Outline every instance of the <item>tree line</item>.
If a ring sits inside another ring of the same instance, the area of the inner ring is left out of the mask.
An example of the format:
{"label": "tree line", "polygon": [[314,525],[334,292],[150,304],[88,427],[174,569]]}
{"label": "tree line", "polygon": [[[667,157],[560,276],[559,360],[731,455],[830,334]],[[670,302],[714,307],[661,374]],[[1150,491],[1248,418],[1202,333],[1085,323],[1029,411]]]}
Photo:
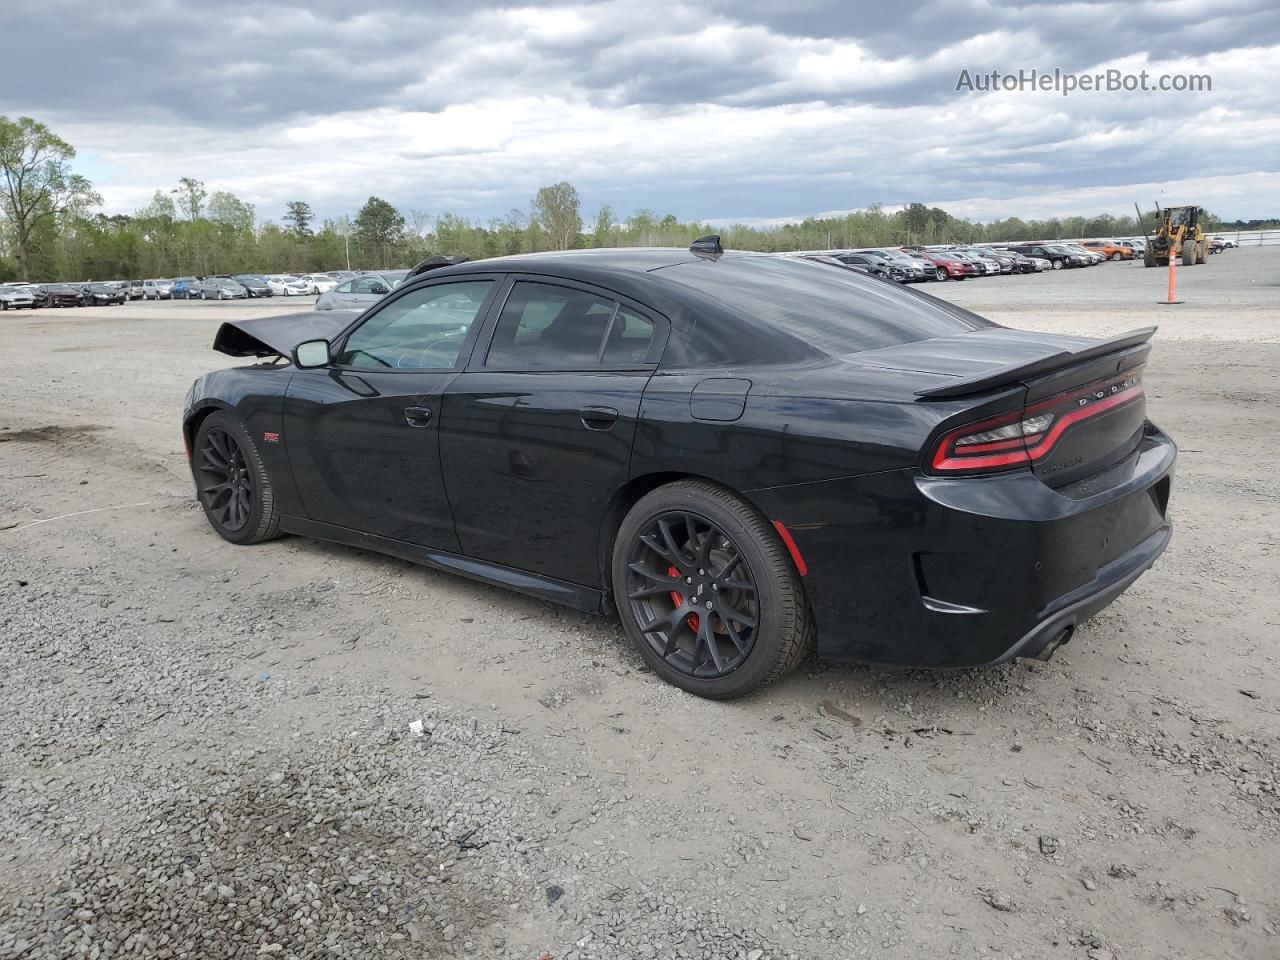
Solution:
{"label": "tree line", "polygon": [[[76,149],[35,119],[0,117],[0,280],[96,280],[254,272],[273,273],[405,267],[433,254],[465,255],[475,259],[538,251],[617,246],[683,246],[700,236],[719,232],[726,247],[773,252],[895,245],[1140,235],[1145,231],[1135,217],[1079,216],[1038,220],[1005,219],[984,223],[956,217],[942,209],[914,202],[893,211],[877,205],[839,216],[769,227],[740,224],[719,227],[640,209],[623,216],[603,204],[587,224],[575,186],[565,181],[539,188],[527,210],[513,209],[504,217],[475,220],[447,212],[403,211],[374,195],[354,215],[318,220],[306,200],[289,201],[276,222],[230,191],[209,191],[201,180],[186,176],[169,189],[158,189],[148,204],[129,215],[94,212],[103,202],[88,180],[71,169]],[[1209,217],[1208,230],[1237,229],[1236,225]],[[1250,229],[1280,226],[1277,221],[1250,221]],[[1154,228],[1154,212],[1145,215],[1147,228]]]}

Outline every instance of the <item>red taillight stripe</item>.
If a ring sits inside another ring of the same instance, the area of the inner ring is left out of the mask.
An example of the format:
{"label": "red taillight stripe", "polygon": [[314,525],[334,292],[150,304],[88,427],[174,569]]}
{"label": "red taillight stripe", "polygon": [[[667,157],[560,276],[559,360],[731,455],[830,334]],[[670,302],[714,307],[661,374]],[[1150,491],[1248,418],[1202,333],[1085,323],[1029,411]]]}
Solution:
{"label": "red taillight stripe", "polygon": [[1075,423],[1118,407],[1142,395],[1143,391],[1140,383],[1058,418],[1038,443],[1028,448],[1032,459],[1037,460],[1046,456],[1065,430]]}
{"label": "red taillight stripe", "polygon": [[799,573],[802,577],[807,575],[807,565],[801,553],[790,532],[782,522],[776,520],[772,522],[788,550]]}
{"label": "red taillight stripe", "polygon": [[[956,438],[1021,421],[1060,402],[1065,393],[1028,408],[1018,413],[964,426],[948,433],[938,444],[931,461],[934,470],[946,472],[968,472],[997,469],[1036,462],[1048,456],[1062,434],[1074,424],[1122,406],[1143,396],[1143,389],[1140,382],[1117,393],[1069,412],[1055,419],[1049,430],[1041,434],[957,448],[954,442]],[[1018,447],[1005,452],[994,452],[1005,447]]]}

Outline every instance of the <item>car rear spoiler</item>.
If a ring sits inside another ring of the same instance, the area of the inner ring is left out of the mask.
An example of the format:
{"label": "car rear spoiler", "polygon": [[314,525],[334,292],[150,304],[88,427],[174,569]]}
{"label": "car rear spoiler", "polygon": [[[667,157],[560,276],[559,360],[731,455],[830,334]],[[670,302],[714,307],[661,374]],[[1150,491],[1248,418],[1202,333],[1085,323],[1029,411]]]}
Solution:
{"label": "car rear spoiler", "polygon": [[289,358],[294,347],[307,340],[328,339],[343,329],[359,314],[356,310],[333,310],[279,316],[227,321],[222,323],[215,335],[213,350],[235,357],[259,357],[278,356]]}
{"label": "car rear spoiler", "polygon": [[921,400],[937,400],[961,397],[1007,385],[1025,379],[1047,373],[1110,353],[1121,351],[1148,342],[1158,327],[1151,326],[1137,329],[1110,339],[1098,341],[1091,345],[1075,351],[1059,351],[1031,361],[1014,364],[965,378],[954,380],[945,384],[916,391],[916,396]]}

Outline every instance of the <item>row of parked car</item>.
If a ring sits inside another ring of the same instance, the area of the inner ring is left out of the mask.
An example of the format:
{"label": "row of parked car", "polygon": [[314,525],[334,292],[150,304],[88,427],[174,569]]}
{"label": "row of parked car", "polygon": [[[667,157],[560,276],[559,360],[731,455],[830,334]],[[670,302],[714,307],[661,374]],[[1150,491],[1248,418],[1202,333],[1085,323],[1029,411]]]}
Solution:
{"label": "row of parked car", "polygon": [[0,285],[0,309],[6,310],[11,309],[46,307],[98,306],[123,304],[127,296],[119,283],[109,282],[32,284],[21,282],[11,282]]}
{"label": "row of parked car", "polygon": [[1145,241],[1139,238],[1130,240],[1059,241],[1026,243],[911,246],[804,252],[797,255],[811,260],[839,263],[882,278],[902,283],[955,280],[998,275],[1025,274],[1098,265],[1106,261],[1132,260],[1145,252]]}
{"label": "row of parked car", "polygon": [[320,309],[359,305],[376,299],[390,290],[402,280],[408,271],[333,271],[324,273],[263,275],[255,274],[195,276],[124,281],[39,283],[15,282],[0,284],[0,309],[117,305],[133,300],[198,299],[219,300],[283,296],[312,296],[327,297]]}
{"label": "row of parked car", "polygon": [[[188,276],[166,279],[39,284],[16,282],[0,284],[0,309],[123,304],[127,300],[200,299],[219,300],[285,296],[317,295],[316,310],[362,308],[380,299],[404,281],[410,270],[364,270],[301,274]],[[854,268],[873,275],[901,283],[955,280],[997,275],[1024,274],[1097,265],[1105,261],[1123,261],[1143,258],[1147,244],[1143,238],[1018,243],[884,247],[783,254]],[[1210,238],[1210,252],[1217,253],[1237,244],[1216,235]]]}
{"label": "row of parked car", "polygon": [[332,288],[339,282],[335,274],[256,274],[189,276],[128,281],[128,298],[141,300],[194,299],[215,300],[316,295]]}

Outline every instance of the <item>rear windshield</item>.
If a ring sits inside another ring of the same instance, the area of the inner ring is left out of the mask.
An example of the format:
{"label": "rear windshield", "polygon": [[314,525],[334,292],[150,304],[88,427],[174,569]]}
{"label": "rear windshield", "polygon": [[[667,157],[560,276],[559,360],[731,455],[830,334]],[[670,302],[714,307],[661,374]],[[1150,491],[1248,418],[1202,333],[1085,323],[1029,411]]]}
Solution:
{"label": "rear windshield", "polygon": [[928,295],[845,268],[787,258],[762,256],[725,258],[715,263],[684,263],[657,271],[657,276],[687,285],[720,302],[734,315],[754,318],[803,340],[809,346],[835,356],[998,326],[990,321]]}

